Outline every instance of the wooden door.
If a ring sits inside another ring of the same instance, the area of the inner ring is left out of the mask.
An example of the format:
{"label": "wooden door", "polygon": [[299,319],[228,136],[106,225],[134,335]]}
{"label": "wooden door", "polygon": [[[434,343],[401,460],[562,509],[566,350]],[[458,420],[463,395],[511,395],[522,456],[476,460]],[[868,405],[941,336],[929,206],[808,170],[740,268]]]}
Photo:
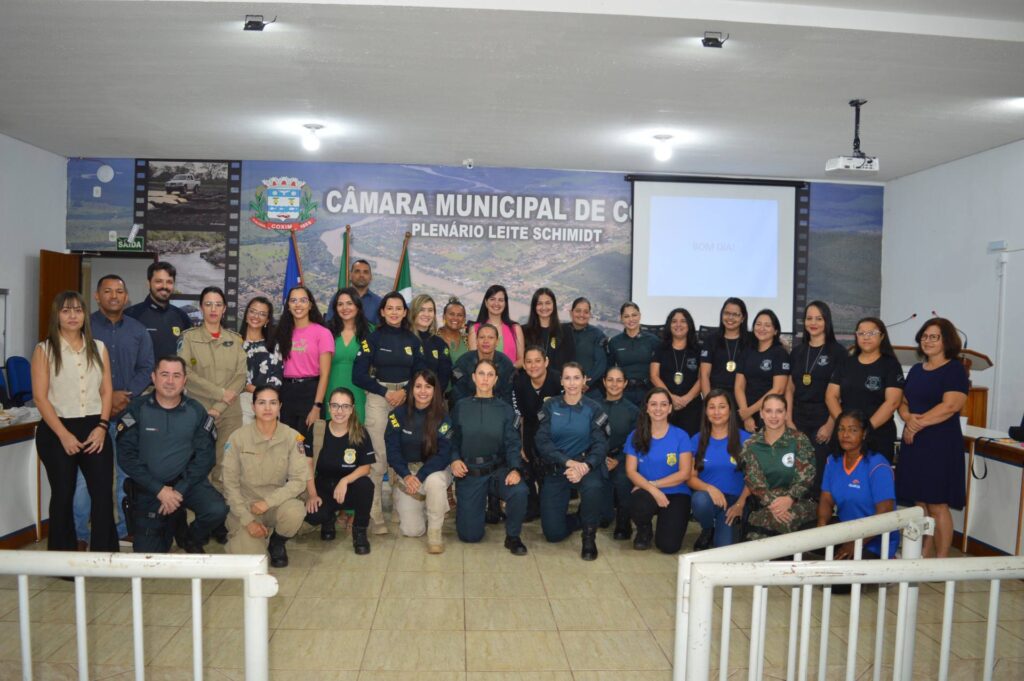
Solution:
{"label": "wooden door", "polygon": [[77,254],[70,254],[41,250],[39,266],[39,305],[38,328],[40,342],[45,337],[47,332],[52,301],[57,294],[66,290],[81,291],[81,256]]}

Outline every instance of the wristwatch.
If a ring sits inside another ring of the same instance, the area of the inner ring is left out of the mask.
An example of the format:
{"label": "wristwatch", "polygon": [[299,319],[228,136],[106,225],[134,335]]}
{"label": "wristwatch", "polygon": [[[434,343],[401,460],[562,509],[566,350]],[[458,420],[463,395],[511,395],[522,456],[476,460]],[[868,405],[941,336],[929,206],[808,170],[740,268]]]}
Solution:
{"label": "wristwatch", "polygon": [[314,406],[322,410],[323,408],[323,402],[314,402],[313,405]]}

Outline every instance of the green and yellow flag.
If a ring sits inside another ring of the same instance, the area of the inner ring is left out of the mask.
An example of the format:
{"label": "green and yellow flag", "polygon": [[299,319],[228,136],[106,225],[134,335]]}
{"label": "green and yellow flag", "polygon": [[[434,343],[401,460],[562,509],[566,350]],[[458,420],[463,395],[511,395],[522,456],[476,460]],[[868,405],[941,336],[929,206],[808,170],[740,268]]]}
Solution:
{"label": "green and yellow flag", "polygon": [[413,297],[412,288],[411,271],[408,254],[408,247],[411,236],[411,233],[407,232],[404,239],[403,246],[396,275],[394,290],[399,292],[406,301],[410,305]]}
{"label": "green and yellow flag", "polygon": [[342,247],[339,262],[338,285],[339,290],[349,286],[350,252],[350,233],[351,229],[350,225],[346,225],[343,237]]}

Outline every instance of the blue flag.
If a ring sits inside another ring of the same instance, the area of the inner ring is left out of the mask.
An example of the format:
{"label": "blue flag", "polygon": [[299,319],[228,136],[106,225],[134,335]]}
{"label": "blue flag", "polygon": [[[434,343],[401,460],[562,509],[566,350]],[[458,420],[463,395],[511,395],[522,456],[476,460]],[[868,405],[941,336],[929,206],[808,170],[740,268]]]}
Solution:
{"label": "blue flag", "polygon": [[295,238],[289,238],[289,251],[287,259],[284,278],[283,301],[284,309],[287,309],[288,294],[292,288],[301,284],[301,274],[299,266],[298,257],[295,248]]}

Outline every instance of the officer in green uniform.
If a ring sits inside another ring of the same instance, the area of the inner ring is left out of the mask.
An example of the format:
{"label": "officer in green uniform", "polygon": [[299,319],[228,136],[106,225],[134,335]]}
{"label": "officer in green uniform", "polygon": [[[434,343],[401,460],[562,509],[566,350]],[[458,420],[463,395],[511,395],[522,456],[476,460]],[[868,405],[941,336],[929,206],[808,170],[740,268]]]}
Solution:
{"label": "officer in green uniform", "polygon": [[627,380],[625,397],[635,404],[641,404],[650,386],[650,366],[661,341],[655,336],[642,330],[640,325],[641,317],[639,307],[634,302],[627,302],[620,307],[620,316],[624,328],[623,332],[609,339],[607,347],[608,353],[608,366],[620,366]]}
{"label": "officer in green uniform", "polygon": [[170,549],[175,521],[183,522],[185,508],[193,509],[195,517],[184,538],[186,551],[201,554],[212,529],[223,523],[228,511],[223,498],[210,484],[207,477],[214,463],[214,441],[216,434],[213,419],[198,402],[183,395],[186,382],[186,364],[179,356],[161,358],[152,375],[154,392],[137,398],[128,405],[118,426],[117,460],[128,477],[126,483],[133,521],[133,551],[138,552],[166,552]]}
{"label": "officer in green uniform", "polygon": [[606,457],[606,463],[609,473],[605,486],[604,505],[602,509],[602,523],[610,523],[614,518],[615,524],[613,538],[617,540],[628,540],[632,534],[630,515],[630,502],[633,485],[626,474],[624,446],[627,437],[637,426],[637,419],[640,413],[639,407],[624,397],[623,393],[626,386],[626,379],[620,367],[613,367],[607,370],[604,380],[605,396],[599,403],[608,416],[610,432]]}
{"label": "officer in green uniform", "polygon": [[479,360],[489,360],[496,367],[497,381],[493,388],[494,396],[510,404],[512,403],[512,381],[515,369],[513,363],[503,352],[497,351],[498,331],[493,325],[485,323],[477,329],[477,350],[465,352],[454,365],[452,376],[452,391],[453,403],[475,394],[476,388],[473,375]]}
{"label": "officer in green uniform", "polygon": [[456,530],[461,541],[472,543],[478,542],[483,538],[485,529],[485,509],[489,490],[506,503],[506,532],[505,547],[515,555],[525,555],[527,551],[520,538],[520,531],[525,517],[528,491],[522,480],[521,470],[519,420],[511,406],[493,396],[498,375],[494,361],[484,359],[479,361],[471,376],[476,388],[475,396],[465,398],[456,403],[452,416],[451,470],[456,479]]}

